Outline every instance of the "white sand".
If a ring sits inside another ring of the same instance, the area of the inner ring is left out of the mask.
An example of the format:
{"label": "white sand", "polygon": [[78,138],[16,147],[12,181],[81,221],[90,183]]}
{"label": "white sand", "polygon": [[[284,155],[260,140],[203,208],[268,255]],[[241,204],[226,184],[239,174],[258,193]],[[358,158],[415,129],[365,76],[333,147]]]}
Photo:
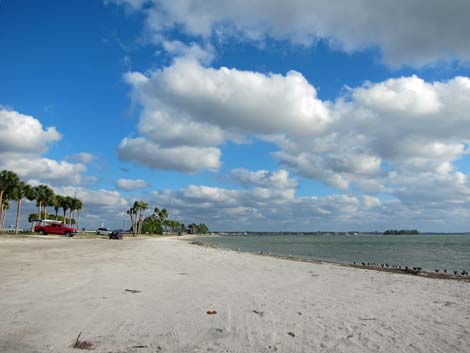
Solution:
{"label": "white sand", "polygon": [[[42,353],[49,352],[81,352],[71,347],[75,337],[83,330],[82,338],[93,343],[94,352],[385,352],[470,352],[470,283],[432,279],[342,267],[336,265],[303,263],[200,247],[173,239],[127,240],[122,241],[65,239],[61,240],[0,240],[0,352]],[[217,310],[217,315],[207,315],[206,310]],[[135,289],[142,292],[133,294],[124,289]]]}

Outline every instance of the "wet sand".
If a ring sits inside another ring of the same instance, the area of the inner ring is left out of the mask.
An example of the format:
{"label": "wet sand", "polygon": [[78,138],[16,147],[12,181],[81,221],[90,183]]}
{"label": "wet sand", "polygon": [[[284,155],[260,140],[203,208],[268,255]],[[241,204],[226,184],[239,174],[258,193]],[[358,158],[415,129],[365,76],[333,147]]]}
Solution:
{"label": "wet sand", "polygon": [[[326,264],[299,262],[196,246],[171,238],[155,239],[127,239],[123,241],[64,239],[0,239],[0,352],[80,352],[72,346],[81,331],[79,343],[89,343],[94,352],[387,352],[468,352],[470,345],[470,282],[426,278]],[[209,316],[208,311],[217,312]]]}

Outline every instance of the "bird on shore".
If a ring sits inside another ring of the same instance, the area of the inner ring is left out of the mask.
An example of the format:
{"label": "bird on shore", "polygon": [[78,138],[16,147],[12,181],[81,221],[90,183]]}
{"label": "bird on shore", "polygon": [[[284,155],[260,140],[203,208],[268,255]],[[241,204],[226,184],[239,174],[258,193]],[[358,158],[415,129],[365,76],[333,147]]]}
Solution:
{"label": "bird on shore", "polygon": [[461,272],[462,276],[469,275],[467,274],[469,273],[464,270]]}
{"label": "bird on shore", "polygon": [[435,269],[435,273],[439,273],[439,269]]}
{"label": "bird on shore", "polygon": [[447,269],[444,269],[443,272],[446,273],[447,273]]}
{"label": "bird on shore", "polygon": [[454,273],[454,275],[458,275],[458,271],[453,271]]}

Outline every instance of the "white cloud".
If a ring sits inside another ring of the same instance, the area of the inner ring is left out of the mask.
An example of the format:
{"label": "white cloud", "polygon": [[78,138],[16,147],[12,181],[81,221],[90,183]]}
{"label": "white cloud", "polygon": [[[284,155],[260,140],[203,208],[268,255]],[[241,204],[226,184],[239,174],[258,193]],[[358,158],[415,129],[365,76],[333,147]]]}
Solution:
{"label": "white cloud", "polygon": [[72,184],[78,184],[92,180],[88,177],[82,176],[87,170],[83,164],[79,163],[71,163],[64,161],[59,161],[44,157],[43,154],[47,152],[51,144],[60,140],[61,136],[57,131],[55,127],[44,128],[39,120],[31,116],[25,115],[12,110],[7,110],[0,107],[0,169],[7,169],[15,172],[22,178],[26,180],[45,182],[57,185]]}
{"label": "white cloud", "polygon": [[[153,199],[159,206],[168,208],[171,216],[187,223],[194,222],[205,222],[214,230],[296,230],[313,231],[326,228],[338,230],[369,229],[375,227],[386,228],[390,223],[402,225],[409,220],[409,216],[399,220],[395,213],[400,214],[405,207],[399,203],[393,203],[386,205],[376,198],[367,196],[332,195],[324,197],[297,197],[292,193],[285,193],[281,190],[262,188],[258,188],[246,190],[236,190],[213,187],[191,185],[179,190],[162,190],[153,194]],[[392,209],[389,216],[383,212],[389,207]]]}
{"label": "white cloud", "polygon": [[93,154],[86,152],[81,152],[71,156],[72,159],[80,163],[87,164],[88,164],[94,161],[96,158]]}
{"label": "white cloud", "polygon": [[[449,2],[438,0],[390,1],[386,0],[342,0],[333,2],[326,0],[279,0],[274,3],[270,0],[242,0],[238,1],[222,0],[203,1],[199,0],[154,0],[146,2],[150,5],[145,10],[147,28],[155,34],[159,35],[173,29],[178,29],[193,37],[209,39],[214,36],[221,40],[239,38],[260,43],[269,38],[289,41],[294,44],[311,46],[321,39],[328,42],[331,47],[350,52],[376,47],[380,48],[386,63],[395,66],[405,65],[418,66],[454,59],[464,62],[470,61],[470,44],[467,37],[470,32],[470,23],[467,15],[470,11],[470,3],[466,0],[456,0]],[[117,3],[126,3],[134,9],[142,8],[145,1],[131,0],[113,0]]]}
{"label": "white cloud", "polygon": [[285,76],[277,74],[264,74],[223,67],[219,69],[205,68],[196,61],[187,59],[178,59],[172,66],[152,72],[150,76],[144,79],[141,75],[134,73],[127,77],[134,78],[127,81],[134,86],[135,97],[148,109],[173,118],[181,116],[190,118],[195,122],[227,128],[232,128],[234,132],[265,133],[275,133],[294,132],[300,134],[307,134],[321,131],[331,119],[326,105],[316,98],[316,89],[297,71],[289,71]]}
{"label": "white cloud", "polygon": [[286,76],[278,75],[267,75],[224,68],[218,70],[205,68],[195,61],[188,59],[178,59],[172,66],[153,72],[149,78],[139,73],[130,73],[125,76],[134,89],[134,99],[143,105],[144,109],[139,124],[139,131],[143,136],[136,139],[127,138],[122,141],[119,150],[121,159],[135,162],[154,168],[194,172],[205,169],[218,169],[220,152],[216,147],[228,139],[239,141],[240,135],[256,133],[261,134],[271,134],[288,132],[304,135],[320,132],[331,119],[324,103],[317,99],[315,90],[298,72],[289,72]]}
{"label": "white cloud", "polygon": [[103,2],[107,5],[113,3],[117,4],[118,5],[122,5],[127,6],[127,8],[133,11],[141,9],[143,6],[147,1],[148,0],[103,0]]}
{"label": "white cloud", "polygon": [[169,40],[162,38],[159,40],[159,35],[153,38],[155,41],[160,41],[163,47],[168,53],[174,57],[182,57],[187,59],[191,59],[199,61],[205,64],[209,64],[213,60],[215,56],[215,51],[212,45],[208,44],[202,46],[196,43],[186,44],[180,41],[176,40]]}
{"label": "white cloud", "polygon": [[207,147],[178,146],[174,147],[162,147],[143,138],[124,138],[118,148],[119,158],[122,160],[141,164],[153,169],[174,170],[189,173],[194,173],[205,169],[214,171],[218,169],[220,165],[220,152],[219,148]]}
{"label": "white cloud", "polygon": [[81,164],[74,164],[64,161],[58,161],[51,159],[38,157],[34,158],[27,158],[23,156],[13,156],[9,154],[0,156],[0,168],[14,171],[16,173],[22,178],[26,180],[34,179],[38,179],[45,182],[62,185],[67,184],[79,184],[83,182],[85,178],[81,175],[87,170],[85,166]]}
{"label": "white cloud", "polygon": [[140,189],[148,187],[148,183],[145,181],[141,179],[128,179],[122,178],[117,180],[116,184],[117,188],[122,190],[129,191]]}
{"label": "white cloud", "polygon": [[[368,192],[385,192],[398,195],[400,175],[404,177],[410,172],[417,174],[433,173],[446,176],[450,184],[457,172],[453,163],[467,153],[470,136],[470,111],[470,78],[459,77],[443,82],[427,82],[416,76],[396,78],[377,83],[368,82],[358,88],[350,88],[334,102],[319,100],[314,87],[298,72],[290,72],[286,75],[267,74],[223,68],[218,69],[206,68],[191,59],[178,59],[171,66],[151,73],[147,76],[137,73],[128,74],[129,81],[133,86],[133,98],[144,107],[138,128],[143,137],[123,139],[120,148],[121,158],[156,168],[193,172],[205,169],[217,169],[220,155],[219,146],[227,140],[237,141],[255,137],[277,145],[279,149],[274,155],[281,165],[309,178],[316,179],[340,189],[353,188]],[[248,171],[245,180],[256,180]],[[212,156],[211,163],[207,163],[208,156]]]}
{"label": "white cloud", "polygon": [[[424,202],[419,193],[428,193],[427,188],[433,185],[432,181],[421,189],[410,195],[410,199],[402,201],[395,199],[388,201],[382,201],[376,197],[365,195],[338,195],[301,197],[289,192],[289,189],[261,188],[238,190],[215,187],[191,185],[179,190],[163,190],[153,193],[149,202],[156,205],[170,210],[170,218],[179,220],[185,223],[203,222],[209,225],[212,230],[257,230],[268,231],[297,230],[306,231],[329,230],[383,230],[391,228],[418,228],[422,230],[443,231],[466,231],[469,225],[468,221],[470,202],[468,196],[468,185],[466,191],[466,202],[457,202],[444,199],[444,203],[438,204],[439,200],[429,200],[433,202]],[[465,198],[458,197],[460,201]],[[452,222],[451,228],[448,222]]]}
{"label": "white cloud", "polygon": [[7,110],[0,107],[0,153],[16,152],[23,153],[40,153],[48,150],[49,145],[61,139],[61,136],[54,127],[44,129],[40,121],[31,116],[22,114],[12,110]]}
{"label": "white cloud", "polygon": [[244,186],[255,186],[267,188],[284,189],[295,189],[297,185],[297,180],[289,178],[289,174],[287,170],[282,170],[271,172],[266,170],[250,171],[242,168],[232,170],[229,174],[229,177]]}
{"label": "white cloud", "polygon": [[82,201],[87,209],[91,210],[104,209],[108,209],[112,211],[125,211],[128,203],[125,198],[122,197],[118,191],[112,191],[104,189],[93,190],[82,187],[74,187],[67,186],[63,187],[53,187],[54,191],[59,194],[72,197],[76,197]]}

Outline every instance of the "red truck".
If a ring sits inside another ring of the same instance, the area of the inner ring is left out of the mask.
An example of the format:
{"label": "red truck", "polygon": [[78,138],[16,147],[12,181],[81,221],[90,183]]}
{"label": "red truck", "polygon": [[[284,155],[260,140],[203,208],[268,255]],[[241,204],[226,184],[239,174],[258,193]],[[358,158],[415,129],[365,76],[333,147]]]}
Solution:
{"label": "red truck", "polygon": [[35,232],[42,235],[51,234],[55,234],[67,236],[72,236],[76,233],[76,229],[74,228],[68,227],[61,223],[61,222],[49,220],[42,220],[40,224],[35,226],[34,228],[34,232]]}

